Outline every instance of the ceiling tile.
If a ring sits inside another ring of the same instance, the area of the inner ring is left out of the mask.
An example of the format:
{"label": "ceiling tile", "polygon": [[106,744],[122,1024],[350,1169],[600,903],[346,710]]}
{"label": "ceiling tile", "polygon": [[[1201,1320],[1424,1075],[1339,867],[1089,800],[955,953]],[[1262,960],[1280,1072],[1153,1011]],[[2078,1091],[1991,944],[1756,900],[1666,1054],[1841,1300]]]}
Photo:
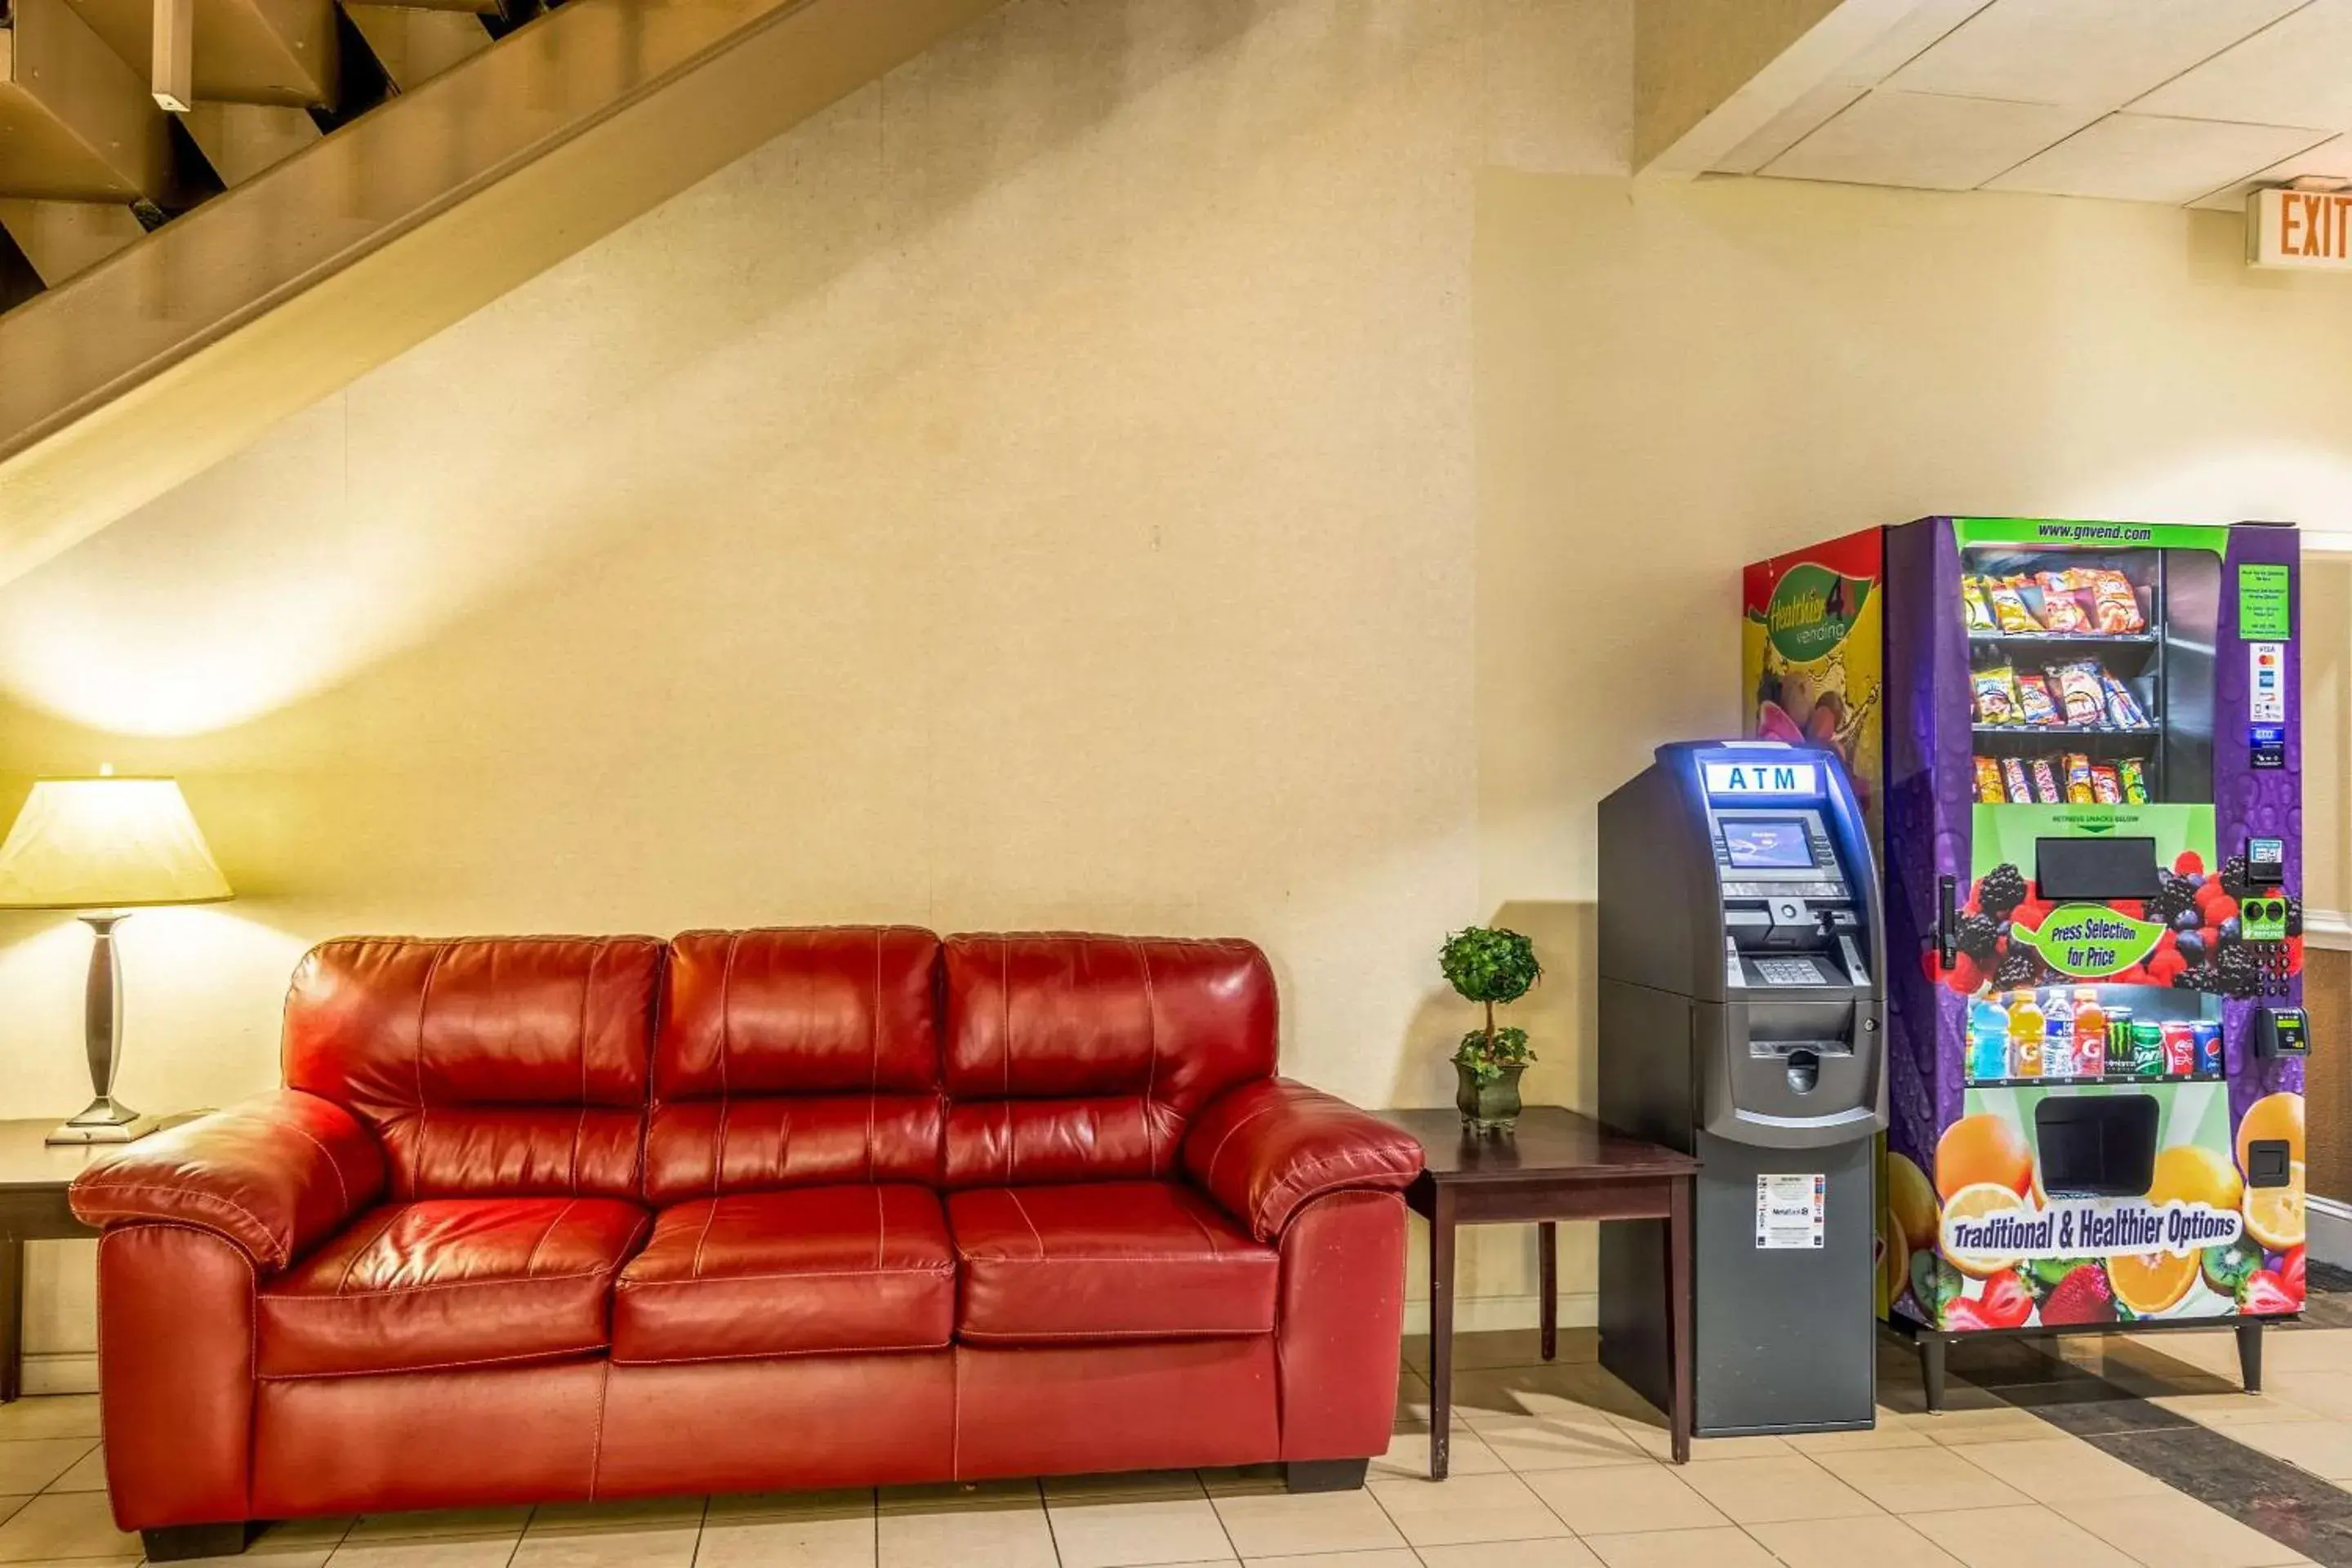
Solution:
{"label": "ceiling tile", "polygon": [[1987,189],[2184,204],[2311,147],[2326,135],[2305,129],[2164,118],[2137,113],[2112,114],[1987,184]]}
{"label": "ceiling tile", "polygon": [[2309,126],[2351,132],[2352,128],[2352,0],[2312,0],[2311,4],[2181,75],[2131,104],[2135,111],[2179,117]]}
{"label": "ceiling tile", "polygon": [[1886,86],[1903,89],[2110,109],[2127,103],[2297,9],[2306,0],[1997,0],[1886,79]]}
{"label": "ceiling tile", "polygon": [[1882,90],[1870,93],[1759,171],[1771,176],[1943,189],[1971,189],[2063,139],[2095,117],[2094,111],[1979,99]]}
{"label": "ceiling tile", "polygon": [[1717,173],[1752,174],[1843,110],[1868,90],[1863,86],[1828,82],[1813,88],[1749,136],[1710,167]]}
{"label": "ceiling tile", "polygon": [[1918,0],[1894,25],[1835,71],[1832,80],[1865,87],[1879,86],[1888,76],[1988,5],[1993,0]]}
{"label": "ceiling tile", "polygon": [[2247,196],[2259,186],[2283,184],[2304,175],[2326,175],[2352,180],[2352,136],[2337,136],[2255,174],[2252,177],[2236,181],[2189,204],[2195,207],[2243,212]]}

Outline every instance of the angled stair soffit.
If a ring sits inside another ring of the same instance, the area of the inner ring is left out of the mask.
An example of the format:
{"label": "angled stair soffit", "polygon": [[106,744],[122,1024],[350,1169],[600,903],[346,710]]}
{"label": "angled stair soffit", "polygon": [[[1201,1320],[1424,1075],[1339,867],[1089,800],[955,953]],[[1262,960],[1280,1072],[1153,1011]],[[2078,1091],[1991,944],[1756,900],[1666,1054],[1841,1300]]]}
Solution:
{"label": "angled stair soffit", "polygon": [[[66,280],[0,317],[0,581],[9,580],[244,446],[277,420],[326,395],[986,14],[1002,0],[572,0],[483,49],[443,26],[361,12],[358,35],[383,44],[386,73],[431,79],[321,138],[262,103],[196,108],[184,124],[233,187],[109,256],[122,237],[56,220],[40,228]],[[150,161],[128,171],[92,163],[88,183],[107,200],[163,178]],[[54,32],[79,47],[97,35],[70,14]],[[195,68],[199,98],[206,82],[200,10]],[[117,0],[75,0],[78,10],[101,17]],[[0,130],[9,111],[7,73],[0,70]]]}

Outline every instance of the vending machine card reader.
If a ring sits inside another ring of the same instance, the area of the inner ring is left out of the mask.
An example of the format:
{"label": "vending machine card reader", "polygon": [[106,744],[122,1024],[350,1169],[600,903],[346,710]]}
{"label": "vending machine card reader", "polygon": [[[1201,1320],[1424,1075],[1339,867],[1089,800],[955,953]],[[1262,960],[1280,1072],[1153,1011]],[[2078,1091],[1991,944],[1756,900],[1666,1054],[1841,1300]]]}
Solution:
{"label": "vending machine card reader", "polygon": [[[1651,767],[1602,802],[1600,825],[1601,1090],[1604,1121],[1702,1157],[1696,1217],[1695,1388],[1700,1433],[1751,1433],[1868,1426],[1874,1413],[1873,1139],[1887,1120],[1882,933],[1875,868],[1861,811],[1833,752],[1761,741],[1664,746]],[[1656,1326],[1657,1238],[1630,1226],[1603,1231],[1601,1308],[1603,1363],[1644,1394],[1664,1390],[1664,1348]]]}

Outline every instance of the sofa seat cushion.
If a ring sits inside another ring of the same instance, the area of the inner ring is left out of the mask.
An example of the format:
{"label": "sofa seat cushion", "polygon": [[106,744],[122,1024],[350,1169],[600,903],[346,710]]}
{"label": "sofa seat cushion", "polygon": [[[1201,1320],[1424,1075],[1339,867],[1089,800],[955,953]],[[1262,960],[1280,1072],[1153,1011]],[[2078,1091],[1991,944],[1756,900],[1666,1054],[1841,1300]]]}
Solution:
{"label": "sofa seat cushion", "polygon": [[947,1211],[964,1279],[956,1331],[960,1339],[992,1344],[1264,1334],[1273,1331],[1278,1273],[1276,1250],[1252,1237],[1196,1191],[1181,1184],[1146,1181],[1062,1185],[978,1188],[950,1194]]}
{"label": "sofa seat cushion", "polygon": [[637,1204],[608,1198],[511,1197],[434,1199],[374,1207],[257,1293],[257,1361],[260,1376],[285,1378],[497,1364],[601,1352],[609,1345],[610,1299],[614,1278],[648,1227],[651,1215]]}
{"label": "sofa seat cushion", "polygon": [[940,1202],[928,1186],[859,1183],[698,1199],[661,1210],[647,1247],[623,1272],[614,1294],[613,1353],[615,1363],[677,1363],[835,1352],[937,1349],[950,1342],[956,1294],[955,1266]]}

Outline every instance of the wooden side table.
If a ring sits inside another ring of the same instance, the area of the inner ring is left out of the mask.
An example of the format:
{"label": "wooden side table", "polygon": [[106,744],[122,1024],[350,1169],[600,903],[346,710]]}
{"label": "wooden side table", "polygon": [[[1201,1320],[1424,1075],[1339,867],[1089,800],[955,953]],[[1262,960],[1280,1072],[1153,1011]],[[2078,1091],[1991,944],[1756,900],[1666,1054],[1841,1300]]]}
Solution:
{"label": "wooden side table", "polygon": [[25,1242],[35,1240],[69,1239],[97,1234],[72,1215],[66,1197],[70,1183],[99,1152],[120,1145],[47,1145],[44,1141],[59,1121],[53,1118],[0,1121],[0,1402],[13,1401],[21,1394]]}
{"label": "wooden side table", "polygon": [[1461,1225],[1534,1222],[1538,1226],[1541,1354],[1549,1362],[1557,1351],[1557,1223],[1561,1220],[1660,1219],[1665,1222],[1665,1318],[1672,1370],[1670,1424],[1674,1461],[1687,1462],[1694,1414],[1692,1374],[1692,1211],[1696,1158],[1615,1132],[1584,1115],[1558,1107],[1528,1107],[1510,1138],[1481,1137],[1468,1133],[1454,1110],[1391,1110],[1379,1114],[1421,1141],[1425,1171],[1405,1192],[1406,1202],[1431,1226],[1431,1479],[1444,1479],[1449,1461],[1455,1230]]}
{"label": "wooden side table", "polygon": [[[62,1118],[0,1121],[0,1403],[14,1401],[21,1395],[24,1247],[26,1241],[67,1239],[95,1236],[97,1231],[74,1218],[68,1203],[68,1190],[74,1178],[97,1156],[123,1145],[118,1143],[49,1145],[45,1141]],[[157,1131],[188,1121],[203,1111],[185,1111],[165,1116],[157,1122]]]}

